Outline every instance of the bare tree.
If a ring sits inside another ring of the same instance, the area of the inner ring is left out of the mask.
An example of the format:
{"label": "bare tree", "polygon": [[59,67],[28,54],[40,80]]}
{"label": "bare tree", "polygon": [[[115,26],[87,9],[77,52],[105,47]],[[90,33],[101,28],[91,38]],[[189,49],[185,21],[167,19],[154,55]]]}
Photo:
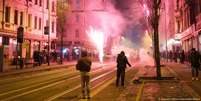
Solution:
{"label": "bare tree", "polygon": [[161,0],[139,0],[140,3],[144,5],[142,6],[146,5],[149,10],[150,14],[147,19],[148,19],[148,23],[150,24],[152,28],[151,27],[153,41],[154,49],[154,56],[156,68],[157,79],[161,79],[161,74],[160,63],[160,59],[159,44],[159,35],[158,31],[159,33],[158,29],[159,25],[160,11]]}

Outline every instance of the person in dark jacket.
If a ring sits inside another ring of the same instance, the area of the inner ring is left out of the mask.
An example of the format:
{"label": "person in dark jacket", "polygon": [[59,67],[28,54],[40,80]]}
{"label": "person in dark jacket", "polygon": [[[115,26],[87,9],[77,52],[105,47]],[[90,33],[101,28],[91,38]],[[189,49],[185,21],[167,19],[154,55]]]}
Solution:
{"label": "person in dark jacket", "polygon": [[200,60],[201,58],[199,52],[194,49],[196,48],[192,48],[191,51],[190,56],[189,57],[192,69],[192,80],[198,80],[199,71],[200,65]]}
{"label": "person in dark jacket", "polygon": [[180,63],[182,63],[183,65],[185,58],[185,54],[183,49],[180,54]]}
{"label": "person in dark jacket", "polygon": [[86,97],[85,95],[87,95],[87,100],[88,99],[90,98],[90,94],[89,83],[90,79],[90,75],[89,71],[90,73],[92,63],[91,60],[87,55],[87,51],[82,51],[81,56],[81,57],[78,61],[76,65],[76,69],[80,71],[81,79],[81,86],[82,94],[82,98],[85,99]]}
{"label": "person in dark jacket", "polygon": [[119,81],[121,77],[121,86],[125,86],[124,85],[125,71],[127,63],[131,68],[130,62],[129,64],[127,57],[125,55],[124,51],[120,51],[122,52],[119,54],[118,53],[117,60],[117,73],[116,86],[120,85],[119,84]]}

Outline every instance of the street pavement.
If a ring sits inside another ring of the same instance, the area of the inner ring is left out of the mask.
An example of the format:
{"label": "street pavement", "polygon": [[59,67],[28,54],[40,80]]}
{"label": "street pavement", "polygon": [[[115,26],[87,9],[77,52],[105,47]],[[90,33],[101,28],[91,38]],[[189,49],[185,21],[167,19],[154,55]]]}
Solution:
{"label": "street pavement", "polygon": [[[111,74],[111,76],[108,76],[104,78],[107,79],[108,77],[108,80],[99,80],[92,84],[93,85],[97,83],[102,81],[106,81],[99,85],[99,86],[91,88],[92,89],[91,93],[91,97],[90,101],[144,101],[161,101],[159,100],[166,101],[174,101],[178,100],[187,101],[185,100],[192,101],[200,101],[201,91],[201,81],[192,81],[191,78],[191,69],[188,64],[183,64],[171,62],[163,62],[164,67],[161,67],[161,71],[162,77],[175,77],[174,79],[156,80],[151,79],[141,80],[138,82],[134,82],[134,81],[139,79],[139,77],[152,77],[156,76],[155,72],[156,72],[154,67],[148,66],[143,66],[136,64],[132,67],[127,69],[125,82],[125,86],[123,87],[120,86],[118,87],[115,86],[115,73]],[[64,94],[55,101],[87,101],[87,99],[71,98],[73,96],[74,98],[76,94],[79,95],[80,90],[76,90],[76,92],[74,93],[69,93],[74,95],[70,96],[69,94],[62,93]],[[5,74],[9,75],[14,73],[23,73],[27,72],[34,71],[35,68],[26,68],[28,69],[18,70],[12,70],[5,72]],[[42,70],[44,68],[56,68],[57,64],[53,66],[47,66],[35,67],[39,70]],[[76,64],[72,61],[72,65]],[[4,73],[1,73],[0,76],[4,74]],[[62,67],[60,64],[58,67]],[[201,77],[199,74],[199,78],[201,79]],[[67,64],[70,65],[70,63]],[[47,100],[50,101],[52,100]]]}
{"label": "street pavement", "polygon": [[[108,86],[91,99],[93,100],[91,101],[102,101],[104,98],[104,101],[161,101],[159,100],[166,101],[174,101],[178,100],[187,101],[200,101],[201,91],[200,81],[191,81],[191,73],[190,68],[187,64],[171,63],[163,63],[164,67],[161,67],[162,76],[165,77],[175,77],[174,79],[156,80],[151,80],[153,79],[147,80],[143,80],[139,83],[133,83],[133,80],[140,77],[151,77],[156,76],[155,73],[155,68],[151,67],[146,67],[144,68],[135,64],[134,68],[137,68],[132,70],[131,73],[127,73],[126,78],[126,82],[127,82],[125,87],[115,87],[115,81],[113,82]],[[181,74],[187,78],[181,78],[180,74]],[[177,69],[179,70],[175,70],[175,66]],[[136,74],[134,73],[137,72]],[[195,85],[193,86],[190,85]]]}

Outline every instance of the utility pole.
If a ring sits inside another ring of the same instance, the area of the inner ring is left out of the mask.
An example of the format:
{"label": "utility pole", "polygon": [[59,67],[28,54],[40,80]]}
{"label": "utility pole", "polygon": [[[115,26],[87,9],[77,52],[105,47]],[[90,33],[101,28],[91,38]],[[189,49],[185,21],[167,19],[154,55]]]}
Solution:
{"label": "utility pole", "polygon": [[4,23],[5,13],[5,0],[3,0],[2,7],[2,20],[1,25],[2,23],[2,29],[4,29],[4,25],[5,21]]}
{"label": "utility pole", "polygon": [[167,28],[166,22],[167,18],[166,20],[166,13],[167,15],[166,9],[166,5],[164,1],[164,5],[165,15],[165,38],[166,50],[165,54],[166,56],[166,60],[168,63],[168,53],[167,40],[168,39],[167,36],[167,30],[166,26]]}
{"label": "utility pole", "polygon": [[[4,43],[2,42],[2,45],[0,47],[0,72],[4,72],[3,71],[4,62],[3,64],[4,58],[4,56],[3,58],[4,54]],[[4,30],[4,23],[5,9],[5,0],[3,0],[2,7],[2,11],[3,9],[2,14],[2,23],[1,21],[2,26],[2,30]],[[2,36],[2,40],[4,39]]]}
{"label": "utility pole", "polygon": [[[64,25],[62,24],[63,25],[59,27],[61,27],[60,39],[61,37],[60,41],[61,39],[61,47],[60,60],[61,58],[60,63],[63,64],[63,45],[64,47],[63,42],[63,37],[64,29]],[[64,15],[65,15],[65,11],[63,10],[65,10],[64,5],[65,2],[66,4],[65,0],[62,0],[62,5],[61,3],[62,8],[61,6],[62,10],[63,15]],[[64,21],[66,19],[65,16],[63,16],[64,17],[60,19],[65,19],[62,21],[64,22],[59,22],[62,23],[66,24],[65,23],[65,21]]]}
{"label": "utility pole", "polygon": [[52,8],[50,6],[51,0],[48,0],[48,24],[49,28],[48,31],[49,29],[48,38],[48,60],[47,58],[48,62],[48,66],[50,66],[50,44],[51,46],[50,41],[51,27],[50,28],[51,24],[51,12],[50,8]]}

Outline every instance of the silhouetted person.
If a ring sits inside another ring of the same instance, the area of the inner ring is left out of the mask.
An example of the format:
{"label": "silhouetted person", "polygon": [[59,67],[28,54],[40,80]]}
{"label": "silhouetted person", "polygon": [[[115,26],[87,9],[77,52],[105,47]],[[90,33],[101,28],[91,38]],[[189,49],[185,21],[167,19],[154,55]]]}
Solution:
{"label": "silhouetted person", "polygon": [[80,71],[81,79],[81,86],[82,94],[82,98],[85,99],[85,95],[87,95],[88,100],[90,97],[89,80],[90,82],[90,73],[89,73],[91,69],[91,63],[92,65],[91,59],[87,56],[87,52],[85,51],[84,50],[81,54],[81,57],[78,61],[76,65],[76,69]]}
{"label": "silhouetted person", "polygon": [[198,80],[199,71],[200,65],[200,60],[201,58],[199,52],[194,49],[196,48],[192,48],[191,51],[190,56],[189,57],[192,69],[192,80]]}
{"label": "silhouetted person", "polygon": [[183,65],[185,58],[185,54],[183,49],[180,54],[180,61]]}
{"label": "silhouetted person", "polygon": [[173,58],[174,62],[177,62],[178,55],[176,51],[174,51],[173,54]]}
{"label": "silhouetted person", "polygon": [[169,55],[170,62],[172,62],[173,56],[173,52],[171,51],[170,50]]}
{"label": "silhouetted person", "polygon": [[129,64],[127,57],[125,55],[124,51],[120,51],[122,52],[119,54],[118,53],[117,60],[117,73],[116,86],[120,85],[119,84],[119,81],[121,77],[121,86],[125,86],[124,85],[125,71],[127,63],[131,68],[130,62]]}

